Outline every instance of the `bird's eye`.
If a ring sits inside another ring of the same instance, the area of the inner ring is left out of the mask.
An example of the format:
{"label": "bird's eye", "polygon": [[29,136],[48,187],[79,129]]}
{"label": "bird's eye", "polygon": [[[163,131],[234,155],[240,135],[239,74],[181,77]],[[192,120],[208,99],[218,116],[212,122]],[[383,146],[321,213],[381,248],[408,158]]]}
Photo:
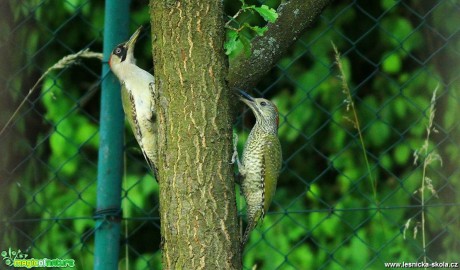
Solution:
{"label": "bird's eye", "polygon": [[265,106],[268,104],[264,101],[263,101],[261,102],[260,103],[261,106]]}
{"label": "bird's eye", "polygon": [[122,51],[123,50],[119,47],[115,49],[115,54],[120,54]]}

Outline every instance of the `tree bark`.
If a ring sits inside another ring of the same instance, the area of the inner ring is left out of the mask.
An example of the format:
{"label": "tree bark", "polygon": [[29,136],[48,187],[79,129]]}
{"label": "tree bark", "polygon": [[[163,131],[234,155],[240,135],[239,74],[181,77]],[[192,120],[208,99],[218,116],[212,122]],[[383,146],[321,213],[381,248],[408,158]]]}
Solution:
{"label": "tree bark", "polygon": [[232,120],[230,105],[230,93],[224,79],[227,73],[227,63],[223,49],[224,37],[222,1],[188,0],[174,1],[162,0],[152,0],[150,7],[152,27],[154,68],[155,72],[157,94],[155,99],[159,128],[158,135],[160,199],[161,231],[162,235],[163,265],[164,269],[241,269],[241,264],[233,168],[231,164]]}

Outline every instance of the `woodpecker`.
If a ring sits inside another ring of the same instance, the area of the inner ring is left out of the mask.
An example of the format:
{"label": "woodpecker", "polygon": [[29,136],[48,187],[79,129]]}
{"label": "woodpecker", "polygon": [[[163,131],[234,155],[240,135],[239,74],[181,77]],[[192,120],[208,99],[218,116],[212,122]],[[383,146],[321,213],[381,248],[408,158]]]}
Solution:
{"label": "woodpecker", "polygon": [[276,189],[277,180],[280,172],[282,161],[282,155],[281,146],[278,137],[279,114],[277,108],[271,101],[261,98],[254,98],[240,90],[241,95],[240,100],[244,102],[252,111],[256,118],[256,122],[249,135],[244,147],[241,163],[238,157],[237,146],[237,136],[235,137],[234,146],[234,153],[232,157],[232,163],[237,162],[238,169],[242,177],[241,185],[242,191],[246,201],[248,222],[241,244],[243,249],[247,241],[252,230],[256,227],[259,222],[262,222],[265,214],[268,210]]}
{"label": "woodpecker", "polygon": [[140,68],[135,64],[134,51],[135,43],[142,29],[142,25],[130,38],[129,40],[116,46],[113,50],[110,57],[109,64],[112,71],[118,79],[121,85],[121,93],[123,109],[136,139],[147,162],[157,181],[158,172],[155,166],[156,160],[156,126],[155,119],[156,115],[153,105],[153,99],[155,88],[155,80],[153,75],[146,71]]}

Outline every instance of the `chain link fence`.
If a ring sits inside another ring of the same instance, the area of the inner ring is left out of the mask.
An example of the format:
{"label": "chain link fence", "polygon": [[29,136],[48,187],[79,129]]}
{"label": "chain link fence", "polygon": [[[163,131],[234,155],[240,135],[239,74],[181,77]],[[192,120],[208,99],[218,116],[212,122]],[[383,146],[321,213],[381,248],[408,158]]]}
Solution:
{"label": "chain link fence", "polygon": [[[384,269],[384,263],[417,262],[459,262],[460,246],[459,198],[460,182],[459,157],[460,60],[460,2],[452,0],[430,1],[335,1],[327,8],[316,23],[293,46],[251,93],[272,99],[281,112],[279,134],[283,150],[284,163],[275,198],[263,224],[253,232],[244,254],[245,269],[293,269]],[[76,268],[86,269],[94,260],[94,221],[99,130],[99,89],[101,80],[99,60],[88,59],[52,72],[28,98],[20,111],[1,135],[0,207],[2,215],[0,229],[2,260],[0,269],[6,268],[6,259],[25,254],[34,258],[50,258],[75,259]],[[3,53],[0,75],[1,128],[5,124],[42,74],[62,57],[85,48],[101,52],[104,9],[102,1],[69,0],[61,1],[3,1],[0,5],[2,12],[0,47]],[[128,126],[126,131],[125,160],[122,199],[123,210],[120,261],[120,269],[156,269],[161,267],[158,186],[150,175]],[[131,30],[149,22],[147,1],[132,1]],[[138,66],[151,69],[149,31],[145,31],[136,48]],[[235,128],[240,132],[240,148],[254,122],[252,114],[245,108]],[[230,17],[238,11],[240,2],[225,1],[226,12]],[[332,41],[341,54],[342,71],[337,67]],[[240,20],[258,24],[258,19],[251,14],[242,14]],[[239,195],[237,202],[244,221],[244,201]],[[256,6],[264,4],[277,8],[277,1],[255,2]]]}

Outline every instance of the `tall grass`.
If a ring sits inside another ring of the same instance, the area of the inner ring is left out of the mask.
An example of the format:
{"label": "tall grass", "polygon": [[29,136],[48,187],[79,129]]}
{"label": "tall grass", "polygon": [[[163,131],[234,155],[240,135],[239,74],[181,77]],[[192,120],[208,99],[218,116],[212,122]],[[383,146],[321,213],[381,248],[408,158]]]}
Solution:
{"label": "tall grass", "polygon": [[[437,133],[437,131],[434,125],[434,120],[436,109],[435,110],[436,99],[436,95],[438,88],[437,86],[432,94],[431,103],[428,116],[428,123],[426,127],[426,136],[422,147],[414,152],[414,165],[417,165],[419,159],[422,160],[422,170],[421,187],[415,192],[420,194],[421,218],[420,224],[422,237],[423,257],[424,264],[427,262],[426,249],[426,220],[425,216],[426,208],[425,204],[426,200],[425,194],[425,190],[428,190],[433,196],[437,197],[437,193],[433,186],[432,181],[427,175],[427,168],[433,163],[437,161],[442,165],[442,159],[440,155],[436,153],[433,149],[430,149],[430,137],[432,132]],[[406,222],[403,234],[405,238],[406,231],[410,226],[411,218]],[[413,237],[416,238],[418,230],[418,226],[415,226],[414,229]]]}

